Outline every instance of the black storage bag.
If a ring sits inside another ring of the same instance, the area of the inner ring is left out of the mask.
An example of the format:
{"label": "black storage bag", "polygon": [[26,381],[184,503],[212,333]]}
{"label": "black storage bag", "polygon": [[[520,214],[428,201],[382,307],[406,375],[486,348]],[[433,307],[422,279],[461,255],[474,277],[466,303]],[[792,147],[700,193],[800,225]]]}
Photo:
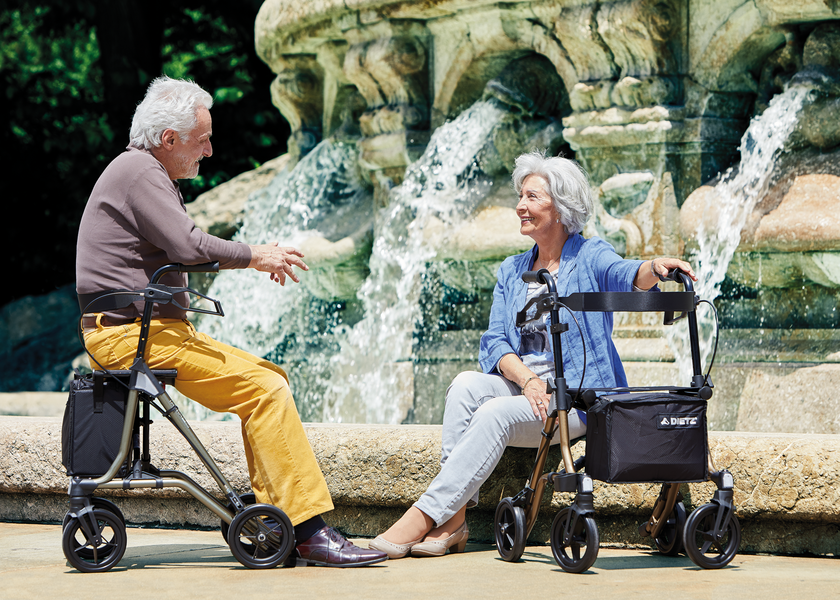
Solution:
{"label": "black storage bag", "polygon": [[99,477],[105,474],[118,454],[124,420],[127,389],[117,381],[99,372],[82,376],[77,372],[71,385],[62,425],[62,463],[70,476]]}
{"label": "black storage bag", "polygon": [[592,478],[611,483],[695,482],[707,480],[707,446],[706,401],[700,398],[669,393],[626,393],[601,397],[587,412],[586,457],[586,471]]}

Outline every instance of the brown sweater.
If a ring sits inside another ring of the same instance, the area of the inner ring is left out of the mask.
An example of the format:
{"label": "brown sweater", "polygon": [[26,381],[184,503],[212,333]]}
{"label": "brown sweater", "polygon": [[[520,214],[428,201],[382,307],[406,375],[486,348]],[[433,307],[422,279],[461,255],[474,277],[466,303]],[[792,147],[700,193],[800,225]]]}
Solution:
{"label": "brown sweater", "polygon": [[[185,204],[177,184],[170,180],[163,166],[150,152],[129,146],[126,151],[113,160],[99,178],[87,203],[80,225],[77,243],[76,268],[76,288],[78,294],[87,294],[109,290],[142,290],[159,267],[169,263],[197,264],[219,260],[221,269],[246,268],[251,261],[251,251],[247,244],[221,239],[199,230],[187,214]],[[161,306],[154,314],[164,318],[185,318],[185,312],[170,304]],[[139,317],[144,303],[139,302],[128,308],[106,313],[110,316]],[[186,286],[187,276],[170,272],[160,282],[172,286]],[[188,306],[187,294],[181,294],[177,300],[183,305]]]}

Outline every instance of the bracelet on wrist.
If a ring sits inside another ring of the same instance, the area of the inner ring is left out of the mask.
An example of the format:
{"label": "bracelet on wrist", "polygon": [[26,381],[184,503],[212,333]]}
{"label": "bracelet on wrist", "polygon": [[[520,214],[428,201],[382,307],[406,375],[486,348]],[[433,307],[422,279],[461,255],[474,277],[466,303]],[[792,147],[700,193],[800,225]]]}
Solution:
{"label": "bracelet on wrist", "polygon": [[650,269],[651,273],[653,276],[658,278],[658,274],[656,272],[654,268],[654,260],[656,259],[652,259],[650,262]]}
{"label": "bracelet on wrist", "polygon": [[524,391],[529,382],[535,379],[539,380],[540,379],[538,376],[534,375],[534,376],[529,377],[521,387],[522,390]]}

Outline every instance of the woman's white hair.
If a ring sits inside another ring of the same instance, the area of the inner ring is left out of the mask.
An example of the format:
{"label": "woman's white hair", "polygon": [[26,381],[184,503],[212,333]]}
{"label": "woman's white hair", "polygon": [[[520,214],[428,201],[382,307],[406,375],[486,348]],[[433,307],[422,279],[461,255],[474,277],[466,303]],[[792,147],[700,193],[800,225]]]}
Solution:
{"label": "woman's white hair", "polygon": [[149,149],[160,146],[162,133],[167,129],[174,129],[183,141],[187,140],[197,123],[197,111],[201,105],[209,110],[213,103],[212,95],[190,80],[177,80],[163,75],[151,83],[143,100],[136,108],[132,121],[130,133],[130,142],[133,147]]}
{"label": "woman's white hair", "polygon": [[575,161],[559,157],[546,157],[544,151],[535,151],[518,156],[512,178],[515,191],[519,196],[524,180],[531,175],[541,175],[548,183],[548,192],[558,213],[567,234],[572,235],[581,232],[593,212],[594,207],[589,179],[582,167]]}

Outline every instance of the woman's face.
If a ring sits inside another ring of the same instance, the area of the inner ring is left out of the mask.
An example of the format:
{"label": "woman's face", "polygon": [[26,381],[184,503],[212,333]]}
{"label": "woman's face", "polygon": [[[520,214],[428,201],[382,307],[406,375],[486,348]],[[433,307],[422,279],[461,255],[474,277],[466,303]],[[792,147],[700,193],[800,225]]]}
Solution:
{"label": "woman's face", "polygon": [[548,186],[547,180],[540,175],[532,174],[525,178],[521,187],[519,199],[516,210],[520,220],[520,234],[535,237],[536,242],[541,236],[556,235],[558,229],[562,231],[562,224],[558,222],[559,217],[552,200],[547,190]]}

